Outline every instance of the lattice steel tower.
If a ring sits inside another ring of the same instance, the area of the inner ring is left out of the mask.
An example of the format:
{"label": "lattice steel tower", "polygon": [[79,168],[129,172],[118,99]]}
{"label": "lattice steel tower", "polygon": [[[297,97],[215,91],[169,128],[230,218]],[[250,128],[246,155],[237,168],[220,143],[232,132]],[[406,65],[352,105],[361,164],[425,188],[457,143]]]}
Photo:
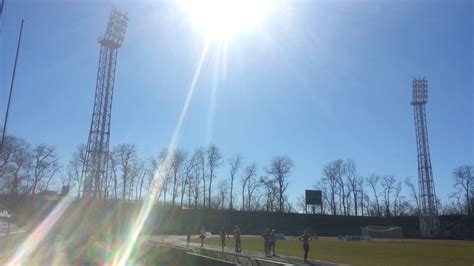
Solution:
{"label": "lattice steel tower", "polygon": [[127,15],[114,8],[111,13],[105,35],[98,39],[98,43],[101,45],[100,52],[94,104],[92,118],[86,150],[85,161],[82,174],[84,182],[84,187],[83,195],[97,197],[101,195],[101,191],[102,183],[106,177],[109,152],[110,128],[113,93],[117,55],[117,51],[122,45],[128,21]]}
{"label": "lattice steel tower", "polygon": [[429,149],[427,125],[425,107],[428,100],[428,82],[424,79],[414,79],[412,84],[413,90],[413,97],[411,103],[413,107],[414,111],[417,147],[418,167],[419,196],[420,202],[420,229],[422,237],[436,237],[439,232],[439,227],[438,210],[432,170]]}

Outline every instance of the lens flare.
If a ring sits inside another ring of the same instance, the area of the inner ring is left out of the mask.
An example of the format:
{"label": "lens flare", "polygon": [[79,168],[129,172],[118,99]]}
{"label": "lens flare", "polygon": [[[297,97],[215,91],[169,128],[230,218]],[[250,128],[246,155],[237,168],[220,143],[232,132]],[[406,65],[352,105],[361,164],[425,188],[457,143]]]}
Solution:
{"label": "lens flare", "polygon": [[207,122],[206,127],[206,142],[205,140],[206,145],[210,144],[212,137],[212,132],[215,114],[215,109],[217,93],[217,89],[219,84],[220,74],[221,73],[220,69],[220,65],[222,58],[222,42],[217,43],[217,53],[214,59],[214,63],[212,77],[212,79],[210,101],[208,112]]}
{"label": "lens flare", "polygon": [[209,48],[210,40],[209,38],[205,43],[195,72],[184,104],[176,127],[172,138],[168,147],[168,153],[159,170],[154,173],[153,181],[153,186],[151,194],[147,196],[141,208],[138,216],[132,226],[124,243],[117,251],[110,263],[113,265],[126,265],[135,246],[139,235],[145,223],[156,200],[156,196],[160,188],[160,184],[155,180],[160,180],[160,175],[163,171],[163,169],[167,169],[173,157],[175,148],[179,142],[179,137],[182,125],[187,114],[187,111],[193,95],[196,85],[198,79]]}
{"label": "lens flare", "polygon": [[68,208],[73,200],[71,196],[65,196],[60,202],[46,218],[35,229],[21,244],[16,250],[12,257],[7,260],[6,265],[19,265],[35,251],[39,245],[45,238],[52,228],[57,222]]}

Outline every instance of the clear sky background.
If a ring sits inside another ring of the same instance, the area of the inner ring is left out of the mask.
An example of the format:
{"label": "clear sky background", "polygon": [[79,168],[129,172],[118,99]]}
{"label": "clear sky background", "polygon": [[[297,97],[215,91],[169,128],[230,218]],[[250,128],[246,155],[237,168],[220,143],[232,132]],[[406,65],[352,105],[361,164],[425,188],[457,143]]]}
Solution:
{"label": "clear sky background", "polygon": [[[290,198],[295,199],[319,180],[323,166],[331,160],[351,158],[357,163],[359,174],[392,174],[402,181],[407,177],[417,178],[416,145],[413,112],[410,102],[412,77],[426,77],[429,82],[429,101],[426,105],[432,165],[438,195],[445,201],[453,190],[452,172],[455,167],[474,163],[473,2],[468,1],[313,1],[282,1],[259,29],[237,35],[230,39],[224,52],[217,43],[212,42],[180,135],[180,147],[190,152],[196,147],[213,143],[220,147],[227,161],[235,152],[243,153],[246,164],[255,161],[259,167],[259,176],[274,155],[288,155],[296,162],[289,189]],[[26,20],[8,129],[8,133],[24,138],[33,145],[44,142],[57,146],[64,167],[77,145],[86,142],[91,119],[99,51],[97,40],[104,32],[112,4],[127,11],[130,21],[123,47],[119,50],[113,106],[111,144],[134,143],[143,159],[155,154],[167,146],[172,136],[206,38],[196,31],[176,5],[168,1],[69,1],[7,0],[0,28],[0,106],[3,116],[6,104],[21,17]],[[218,173],[219,178],[228,178],[228,167],[226,162]]]}

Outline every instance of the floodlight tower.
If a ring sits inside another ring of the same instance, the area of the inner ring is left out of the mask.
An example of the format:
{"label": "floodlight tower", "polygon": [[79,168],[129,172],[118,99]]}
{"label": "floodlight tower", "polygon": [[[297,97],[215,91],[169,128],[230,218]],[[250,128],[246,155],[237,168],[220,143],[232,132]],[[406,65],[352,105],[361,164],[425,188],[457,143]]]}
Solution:
{"label": "floodlight tower", "polygon": [[437,237],[439,230],[438,210],[432,170],[429,149],[427,125],[425,107],[428,100],[428,82],[424,79],[414,79],[412,83],[413,91],[413,97],[411,103],[413,107],[414,111],[416,133],[418,168],[419,195],[420,201],[420,229],[422,237]]}
{"label": "floodlight tower", "polygon": [[127,15],[113,8],[110,17],[105,34],[97,41],[101,45],[100,52],[94,104],[91,123],[86,150],[85,159],[82,175],[84,182],[84,187],[83,196],[87,195],[96,197],[101,195],[101,189],[102,183],[106,177],[109,152],[110,128],[113,93],[117,55],[117,51],[122,45],[128,21]]}

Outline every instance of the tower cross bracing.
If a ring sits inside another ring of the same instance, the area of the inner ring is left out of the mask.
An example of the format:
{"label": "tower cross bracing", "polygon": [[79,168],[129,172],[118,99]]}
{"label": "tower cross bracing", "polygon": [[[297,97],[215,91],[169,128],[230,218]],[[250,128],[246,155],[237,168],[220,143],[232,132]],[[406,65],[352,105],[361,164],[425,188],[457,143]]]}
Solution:
{"label": "tower cross bracing", "polygon": [[417,148],[418,170],[419,195],[420,207],[420,230],[422,237],[436,237],[439,232],[439,226],[438,209],[432,170],[430,156],[427,125],[425,106],[428,100],[428,82],[424,79],[414,79],[412,83],[413,93],[411,104],[413,106],[415,123]]}
{"label": "tower cross bracing", "polygon": [[122,45],[128,21],[127,15],[114,8],[111,13],[106,32],[98,41],[100,45],[100,51],[93,111],[89,134],[85,154],[85,160],[82,173],[83,181],[83,196],[89,195],[100,198],[103,184],[107,177],[107,166],[109,154],[110,129],[112,105],[114,86],[117,55],[118,50]]}

